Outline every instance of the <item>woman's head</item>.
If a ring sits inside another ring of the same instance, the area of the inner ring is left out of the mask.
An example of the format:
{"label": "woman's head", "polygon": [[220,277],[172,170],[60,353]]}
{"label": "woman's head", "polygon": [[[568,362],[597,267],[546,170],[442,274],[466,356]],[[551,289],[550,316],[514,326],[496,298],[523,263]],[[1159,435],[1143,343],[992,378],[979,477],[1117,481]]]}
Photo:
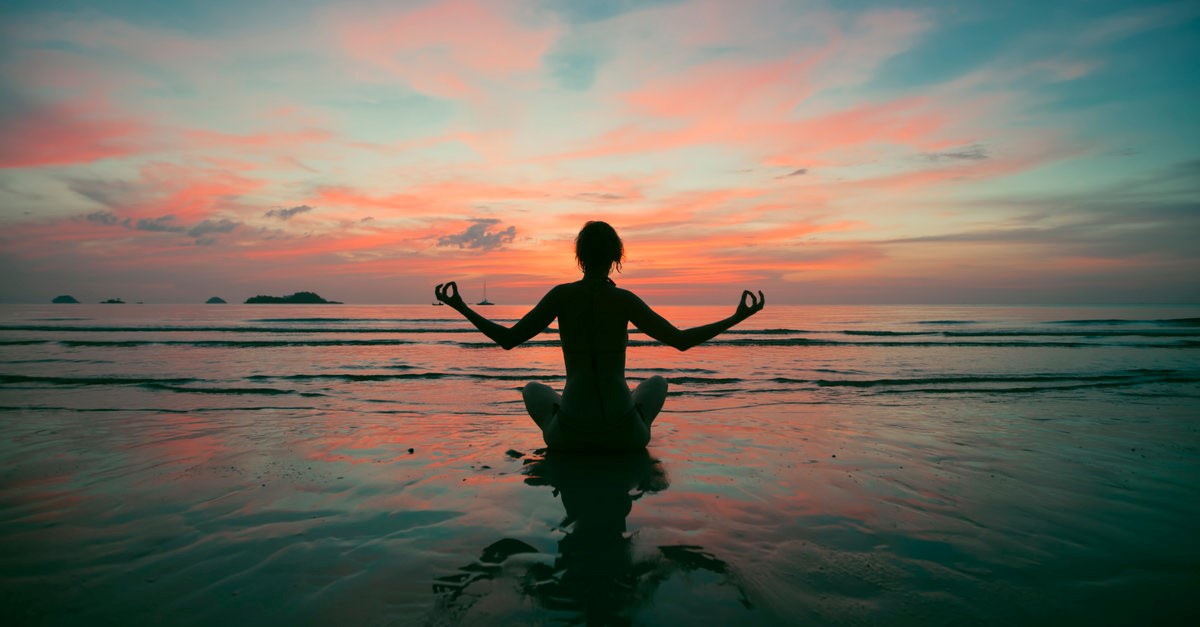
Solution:
{"label": "woman's head", "polygon": [[589,221],[581,229],[575,241],[575,252],[578,264],[585,274],[602,274],[606,276],[614,266],[620,272],[624,258],[624,250],[622,241],[613,227],[603,221]]}

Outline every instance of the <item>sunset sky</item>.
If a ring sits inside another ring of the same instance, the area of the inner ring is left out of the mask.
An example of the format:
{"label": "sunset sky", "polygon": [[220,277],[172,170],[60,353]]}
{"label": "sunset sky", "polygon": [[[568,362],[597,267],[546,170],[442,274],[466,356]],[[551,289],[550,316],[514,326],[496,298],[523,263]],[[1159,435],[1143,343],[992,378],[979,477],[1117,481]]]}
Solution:
{"label": "sunset sky", "polygon": [[585,220],[606,219],[624,236],[629,260],[616,281],[654,303],[731,303],[742,288],[762,289],[773,303],[985,303],[1200,302],[1200,2],[1008,2],[592,1],[244,2],[5,2],[0,20],[0,301],[43,303],[62,293],[92,302],[106,298],[182,303],[308,290],[352,303],[427,303],[435,283],[457,278],[467,298],[478,299],[485,278],[492,301],[532,304],[550,285],[576,279],[571,240]]}

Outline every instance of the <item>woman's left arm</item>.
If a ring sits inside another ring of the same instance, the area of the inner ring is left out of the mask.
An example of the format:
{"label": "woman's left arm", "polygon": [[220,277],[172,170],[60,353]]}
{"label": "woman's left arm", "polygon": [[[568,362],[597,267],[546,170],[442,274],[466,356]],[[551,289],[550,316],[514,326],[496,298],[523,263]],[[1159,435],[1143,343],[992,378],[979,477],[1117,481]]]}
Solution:
{"label": "woman's left arm", "polygon": [[455,281],[435,286],[435,295],[438,300],[455,309],[490,339],[507,351],[528,340],[546,328],[557,315],[558,306],[556,289],[551,289],[538,304],[511,328],[491,321],[472,309],[462,300]]}

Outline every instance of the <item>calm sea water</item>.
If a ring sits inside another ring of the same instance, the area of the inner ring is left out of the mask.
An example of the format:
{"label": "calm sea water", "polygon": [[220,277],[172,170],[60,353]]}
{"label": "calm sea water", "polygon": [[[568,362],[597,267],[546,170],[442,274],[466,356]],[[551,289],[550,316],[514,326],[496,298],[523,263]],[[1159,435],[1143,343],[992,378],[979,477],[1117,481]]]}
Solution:
{"label": "calm sea water", "polygon": [[[0,394],[5,410],[122,411],[199,411],[268,408],[424,414],[452,411],[522,413],[510,391],[529,379],[562,385],[561,359],[553,326],[513,352],[501,352],[450,309],[427,306],[251,306],[59,305],[0,307]],[[690,410],[789,402],[850,403],[923,400],[941,394],[1001,399],[1011,395],[1048,395],[1115,402],[1134,397],[1194,395],[1200,375],[1200,307],[802,307],[774,306],[697,350],[682,355],[635,332],[631,336],[628,374],[632,381],[655,373],[666,377],[686,400],[667,406]],[[728,315],[728,307],[668,307],[662,311],[681,326],[707,322]],[[525,309],[499,306],[483,310],[501,323],[512,324]],[[445,381],[473,382],[447,395]]]}
{"label": "calm sea water", "polygon": [[[1200,576],[1200,307],[773,306],[716,340],[681,354],[632,333],[628,378],[663,375],[672,387],[648,454],[627,459],[547,456],[517,392],[530,379],[561,387],[562,366],[553,326],[525,346],[503,352],[445,306],[0,305],[0,611],[23,624],[736,624],[1187,624],[1200,615],[1192,599]],[[728,316],[733,307],[665,307],[660,311],[683,327]],[[484,313],[511,324],[526,308],[495,305]]]}

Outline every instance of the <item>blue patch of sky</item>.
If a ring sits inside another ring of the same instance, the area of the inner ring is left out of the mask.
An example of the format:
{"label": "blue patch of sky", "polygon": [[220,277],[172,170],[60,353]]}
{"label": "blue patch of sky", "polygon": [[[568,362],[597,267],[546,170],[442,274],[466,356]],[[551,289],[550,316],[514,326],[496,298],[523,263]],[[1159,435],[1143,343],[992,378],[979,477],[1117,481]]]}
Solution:
{"label": "blue patch of sky", "polygon": [[[932,23],[930,31],[924,34],[912,49],[899,53],[882,64],[874,78],[874,86],[880,88],[910,88],[932,85],[952,80],[990,62],[1017,62],[1018,58],[1036,58],[1040,55],[1083,52],[1067,48],[1081,30],[1105,18],[1131,10],[1144,9],[1152,4],[1117,0],[1066,0],[1050,3],[1039,0],[1016,0],[1003,3],[910,3],[903,8],[923,11]],[[893,3],[855,2],[857,8],[899,6]],[[839,9],[848,6],[838,3]]]}
{"label": "blue patch of sky", "polygon": [[21,17],[42,13],[55,13],[85,15],[102,15],[120,19],[135,24],[165,27],[181,31],[201,32],[221,29],[233,19],[229,5],[198,0],[175,0],[168,2],[149,0],[107,0],[100,2],[85,0],[61,0],[51,3],[40,0],[16,0],[5,3],[4,12]]}
{"label": "blue patch of sky", "polygon": [[1200,99],[1200,32],[1200,21],[1194,21],[1143,32],[1109,43],[1096,53],[1097,68],[1078,79],[1042,85],[1036,89],[1044,104],[1030,113],[1055,115],[1072,119],[1079,135],[1104,144],[1120,143],[1120,147],[1145,153],[1149,161],[1163,164],[1197,158],[1196,146],[1200,144],[1200,118],[1195,113],[1196,104]]}
{"label": "blue patch of sky", "polygon": [[[330,2],[323,0],[256,0],[252,3],[233,0],[100,0],[9,0],[0,4],[0,14],[21,18],[39,14],[63,14],[83,16],[105,16],[146,28],[159,28],[201,37],[259,30],[280,22],[311,14],[314,10],[331,6]],[[395,0],[388,3],[379,3],[381,7],[426,4],[426,0]]]}
{"label": "blue patch of sky", "polygon": [[1074,111],[1122,100],[1163,97],[1164,101],[1178,98],[1182,90],[1194,92],[1200,81],[1200,22],[1193,22],[1144,32],[1109,44],[1095,54],[1099,65],[1093,71],[1077,79],[1048,85],[1042,90],[1052,98],[1049,110]]}
{"label": "blue patch of sky", "polygon": [[350,138],[370,142],[402,141],[436,134],[449,128],[461,110],[461,106],[453,101],[434,98],[400,85],[358,85],[327,95],[315,95],[308,103],[329,108],[329,115],[339,118],[337,126],[343,134]]}
{"label": "blue patch of sky", "polygon": [[543,6],[550,10],[560,14],[572,23],[585,23],[605,20],[621,15],[657,6],[677,4],[685,0],[543,0]]}
{"label": "blue patch of sky", "polygon": [[550,52],[542,59],[550,74],[562,88],[578,91],[587,91],[594,83],[598,67],[598,62],[594,54],[575,51]]}
{"label": "blue patch of sky", "polygon": [[[873,80],[873,86],[881,88],[911,88],[937,84],[954,79],[985,63],[1004,48],[1012,39],[1015,29],[1002,26],[989,19],[981,19],[957,24],[939,25],[912,49],[900,53],[884,62],[878,69]],[[1019,21],[1012,27],[1019,27]]]}

